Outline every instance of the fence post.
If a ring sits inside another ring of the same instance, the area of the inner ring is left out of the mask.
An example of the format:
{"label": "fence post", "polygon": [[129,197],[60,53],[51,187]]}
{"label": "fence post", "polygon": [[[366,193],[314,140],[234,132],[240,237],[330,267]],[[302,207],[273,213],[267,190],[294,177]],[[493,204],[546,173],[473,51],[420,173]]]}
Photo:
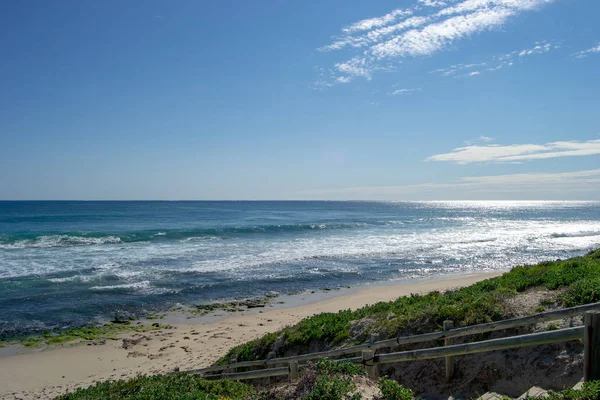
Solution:
{"label": "fence post", "polygon": [[[270,351],[267,356],[267,360],[270,360],[276,358],[276,354],[274,351]],[[268,377],[267,380],[267,385],[270,385],[271,383],[271,377]],[[274,364],[273,367],[275,367],[278,365]],[[267,365],[267,368],[269,368],[269,365]]]}
{"label": "fence post", "polygon": [[376,373],[375,366],[373,363],[374,355],[374,351],[372,350],[363,350],[362,353],[362,362],[366,370],[369,377],[372,378],[376,378]]}
{"label": "fence post", "polygon": [[[369,345],[371,346],[376,342],[380,340],[380,335],[376,333],[370,335]],[[380,375],[380,368],[381,366],[377,364],[373,366],[373,373],[374,377],[376,377]],[[377,351],[373,349],[373,355]]]}
{"label": "fence post", "polygon": [[290,382],[296,382],[298,379],[298,361],[290,361],[288,365],[289,373],[289,378]]}
{"label": "fence post", "polygon": [[600,380],[600,312],[596,311],[587,311],[584,316],[584,322],[585,326],[584,335],[584,381]]}
{"label": "fence post", "polygon": [[[446,356],[445,359],[445,379],[448,384],[451,380],[454,372],[454,356]],[[447,320],[443,322],[443,330],[446,331],[454,329],[454,325],[453,321]],[[454,338],[444,338],[444,345],[446,346],[454,344]]]}
{"label": "fence post", "polygon": [[[237,363],[237,358],[235,357],[231,357],[233,358],[230,358],[229,362],[230,364],[234,364]],[[235,368],[231,368],[230,371],[231,373],[235,373],[237,372],[237,368],[233,367]]]}
{"label": "fence post", "polygon": [[379,341],[379,334],[371,334],[370,336],[369,345],[372,346],[375,342]]}

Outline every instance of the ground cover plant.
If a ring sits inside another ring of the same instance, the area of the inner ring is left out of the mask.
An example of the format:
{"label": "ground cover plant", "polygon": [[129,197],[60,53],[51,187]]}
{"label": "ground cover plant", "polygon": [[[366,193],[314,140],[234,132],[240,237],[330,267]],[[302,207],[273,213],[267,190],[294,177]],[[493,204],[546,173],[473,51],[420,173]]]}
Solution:
{"label": "ground cover plant", "polygon": [[222,399],[241,400],[255,397],[255,392],[252,387],[244,383],[225,380],[208,381],[191,374],[174,374],[172,375],[140,376],[129,380],[109,381],[99,383],[86,389],[79,389],[75,392],[57,397],[56,400],[172,400],[217,400]]}
{"label": "ground cover plant", "polygon": [[378,382],[378,385],[381,392],[382,400],[412,400],[414,396],[413,392],[409,389],[402,386],[397,382],[386,377],[381,377]]}
{"label": "ground cover plant", "polygon": [[542,399],[547,400],[600,400],[600,381],[593,381],[584,383],[582,389],[569,389],[559,392],[550,392]]}

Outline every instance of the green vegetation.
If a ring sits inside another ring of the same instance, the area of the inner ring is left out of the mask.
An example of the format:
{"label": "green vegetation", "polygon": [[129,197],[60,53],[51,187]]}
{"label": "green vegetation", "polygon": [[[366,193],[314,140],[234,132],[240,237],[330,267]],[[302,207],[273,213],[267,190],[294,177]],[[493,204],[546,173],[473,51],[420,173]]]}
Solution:
{"label": "green vegetation", "polygon": [[352,393],[356,388],[351,378],[347,377],[325,376],[319,379],[318,379],[313,389],[308,396],[304,397],[305,400],[358,400],[363,397],[358,393]]}
{"label": "green vegetation", "polygon": [[357,365],[350,362],[336,361],[328,359],[320,359],[316,365],[317,372],[330,375],[335,374],[342,374],[351,376],[366,375],[367,373],[365,369],[361,365]]}
{"label": "green vegetation", "polygon": [[288,398],[297,398],[305,400],[355,400],[362,399],[360,393],[356,393],[357,388],[353,380],[353,376],[365,375],[366,371],[360,366],[355,365],[349,362],[335,361],[327,359],[321,359],[316,364],[310,363],[295,391],[293,395],[285,397]]}
{"label": "green vegetation", "polygon": [[[223,363],[234,357],[241,361],[264,359],[277,341],[280,354],[290,350],[297,352],[306,352],[312,342],[322,348],[330,348],[334,346],[345,346],[367,341],[370,332],[377,332],[383,338],[424,333],[442,329],[443,320],[453,320],[457,327],[489,322],[512,317],[505,299],[532,288],[543,288],[551,291],[561,289],[561,294],[557,296],[557,305],[568,307],[600,301],[600,249],[583,256],[570,259],[545,262],[532,266],[518,266],[501,276],[483,281],[460,289],[444,293],[434,292],[424,295],[413,295],[399,298],[391,302],[381,302],[353,311],[347,310],[336,313],[322,313],[305,319],[295,325],[231,349],[219,362]],[[362,320],[367,321],[366,328],[359,332],[352,332],[352,326]]]}
{"label": "green vegetation", "polygon": [[550,392],[542,399],[549,400],[596,400],[600,399],[600,381],[585,382],[582,388],[577,390],[573,389],[569,389],[559,392]]}
{"label": "green vegetation", "polygon": [[85,389],[79,389],[74,393],[66,394],[55,399],[58,400],[175,400],[218,400],[222,399],[239,400],[254,398],[254,390],[251,386],[239,382],[223,380],[211,381],[204,380],[192,375],[177,374],[173,375],[141,376],[129,380],[111,381],[102,382]]}
{"label": "green vegetation", "polygon": [[378,385],[382,395],[382,400],[412,400],[414,397],[412,390],[403,387],[397,382],[386,377],[381,377],[378,382]]}
{"label": "green vegetation", "polygon": [[4,344],[19,343],[27,347],[35,347],[44,344],[52,345],[53,344],[62,344],[73,341],[80,340],[92,340],[109,339],[126,332],[146,332],[166,328],[166,326],[162,326],[157,323],[150,325],[134,325],[119,322],[117,323],[112,323],[96,326],[85,326],[40,334],[18,337],[10,337],[0,339],[0,343]]}
{"label": "green vegetation", "polygon": [[[160,400],[164,399],[205,400],[221,400],[228,399],[235,400],[278,399],[282,397],[276,393],[266,392],[256,393],[252,386],[242,383],[224,380],[207,381],[190,374],[173,374],[171,375],[141,376],[129,380],[109,381],[99,383],[86,389],[79,389],[73,393],[60,396],[56,400]],[[339,362],[328,360],[321,360],[316,365],[311,363],[305,372],[299,385],[300,389],[289,398],[300,398],[306,400],[358,400],[361,396],[355,392],[357,386],[353,383],[352,376],[365,374],[364,369],[347,362]]]}

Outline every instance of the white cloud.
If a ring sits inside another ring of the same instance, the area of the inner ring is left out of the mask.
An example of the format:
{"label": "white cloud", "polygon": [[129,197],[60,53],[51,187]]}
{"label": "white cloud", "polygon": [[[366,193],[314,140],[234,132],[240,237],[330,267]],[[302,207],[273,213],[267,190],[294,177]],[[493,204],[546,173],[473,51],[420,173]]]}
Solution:
{"label": "white cloud", "polygon": [[398,89],[391,92],[390,95],[404,95],[411,94],[416,91],[421,91],[421,88],[408,89],[404,88],[402,89]]}
{"label": "white cloud", "polygon": [[418,0],[418,3],[428,7],[440,7],[448,5],[446,1],[436,0]]}
{"label": "white cloud", "polygon": [[429,72],[431,73],[440,73],[445,76],[449,76],[461,71],[476,68],[488,66],[486,62],[482,62],[484,63],[461,64],[452,65],[452,66],[445,68],[438,69],[434,71]]}
{"label": "white cloud", "polygon": [[519,57],[522,57],[534,54],[540,54],[549,52],[552,48],[551,44],[546,42],[542,44],[538,44],[534,47],[530,49],[525,49],[519,52]]}
{"label": "white cloud", "polygon": [[[333,42],[320,48],[321,51],[334,51],[349,47],[360,52],[349,60],[335,64],[339,73],[354,76],[360,76],[370,79],[382,62],[397,62],[400,58],[411,57],[429,56],[473,35],[485,31],[501,27],[511,18],[523,12],[534,10],[555,0],[418,0],[410,9],[398,9],[379,17],[365,19],[351,24],[342,29],[342,34],[334,38]],[[531,49],[522,50],[523,56],[549,51],[551,45],[543,43]]]}
{"label": "white cloud", "polygon": [[589,49],[577,52],[574,56],[576,57],[574,58],[584,58],[591,54],[596,53],[600,53],[600,41],[596,46]]}
{"label": "white cloud", "polygon": [[488,143],[495,140],[494,138],[482,135],[482,136],[479,137],[474,139],[465,140],[464,143],[467,145],[473,145],[479,143]]}
{"label": "white cloud", "polygon": [[381,17],[365,19],[352,24],[346,28],[342,29],[343,32],[348,33],[352,33],[362,31],[370,30],[379,27],[387,25],[399,19],[407,16],[412,14],[412,10],[397,9]]}
{"label": "white cloud", "polygon": [[460,15],[449,18],[441,22],[429,24],[420,30],[414,29],[371,47],[371,53],[378,59],[412,56],[425,56],[433,54],[455,41],[468,37],[474,33],[502,25],[512,13],[510,9],[499,8],[491,10],[487,9],[464,15]]}
{"label": "white cloud", "polygon": [[[485,72],[491,72],[499,70],[505,67],[513,66],[517,59],[520,63],[529,56],[546,53],[552,50],[560,48],[560,45],[546,41],[537,41],[532,47],[514,51],[496,56],[486,62],[466,64],[457,64],[452,66],[431,71],[431,73],[438,73],[444,76],[466,77],[479,75]],[[480,67],[488,67],[483,69]]]}
{"label": "white cloud", "polygon": [[542,172],[484,176],[467,176],[448,183],[429,183],[409,185],[365,187],[354,187],[346,188],[308,191],[303,193],[303,197],[325,199],[395,200],[413,199],[417,200],[430,199],[442,200],[447,199],[546,199],[576,199],[586,196],[594,198],[600,191],[600,169],[569,172],[547,173]]}
{"label": "white cloud", "polygon": [[493,162],[498,163],[517,162],[540,159],[575,156],[587,156],[600,154],[600,140],[591,140],[587,141],[566,141],[552,142],[540,145],[536,144],[492,145],[471,145],[457,148],[449,153],[439,154],[428,157],[425,161],[453,162],[461,164],[465,164],[479,162]]}

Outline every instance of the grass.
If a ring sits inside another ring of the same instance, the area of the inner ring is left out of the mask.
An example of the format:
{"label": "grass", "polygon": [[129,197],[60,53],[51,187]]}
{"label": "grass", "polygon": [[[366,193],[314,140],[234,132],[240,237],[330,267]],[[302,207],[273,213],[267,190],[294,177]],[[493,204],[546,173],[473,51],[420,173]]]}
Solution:
{"label": "grass", "polygon": [[109,339],[126,332],[146,332],[166,328],[158,324],[146,325],[134,325],[122,323],[110,323],[108,324],[93,326],[85,326],[62,330],[58,331],[46,332],[42,334],[37,334],[19,337],[10,337],[0,339],[0,345],[19,343],[26,347],[36,347],[45,344],[49,345],[66,343],[79,340],[92,340]]}
{"label": "grass", "polygon": [[[561,288],[561,294],[557,296],[557,305],[568,307],[600,301],[600,249],[583,256],[570,259],[545,262],[532,266],[518,266],[501,276],[485,280],[460,289],[443,293],[438,292],[401,297],[394,301],[373,304],[354,311],[346,310],[335,313],[322,313],[305,319],[295,325],[233,348],[218,363],[223,363],[232,358],[242,361],[264,359],[277,341],[279,354],[289,351],[306,352],[312,343],[322,348],[350,345],[366,341],[370,333],[375,332],[383,338],[424,333],[442,329],[443,320],[452,320],[457,327],[502,320],[511,316],[506,304],[506,299],[532,288],[542,288],[553,291]],[[351,336],[351,324],[367,318],[372,321],[360,336]]]}

